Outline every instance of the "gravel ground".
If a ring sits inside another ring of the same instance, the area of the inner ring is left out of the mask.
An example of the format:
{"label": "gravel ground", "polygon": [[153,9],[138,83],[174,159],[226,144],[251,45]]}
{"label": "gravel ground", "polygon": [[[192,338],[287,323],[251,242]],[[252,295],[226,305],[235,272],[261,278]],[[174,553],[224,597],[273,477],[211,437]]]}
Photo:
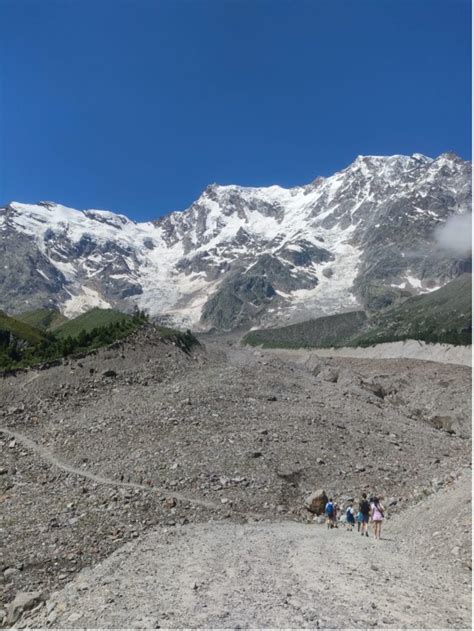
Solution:
{"label": "gravel ground", "polygon": [[309,353],[319,357],[339,357],[369,359],[413,359],[468,366],[472,366],[472,346],[456,346],[445,344],[430,344],[416,340],[408,340],[406,341],[385,343],[363,348],[344,347],[342,348],[316,349],[312,351],[284,350],[280,349],[273,351],[277,354],[296,357],[307,357]]}
{"label": "gravel ground", "polygon": [[[443,565],[438,554],[426,556],[425,547],[433,544],[437,527],[443,532],[453,513],[458,515],[459,525],[469,526],[470,509],[465,500],[470,491],[471,472],[467,469],[453,485],[385,523],[380,542],[341,528],[329,531],[324,526],[272,521],[242,525],[217,523],[186,526],[172,531],[161,528],[122,548],[97,567],[83,572],[63,590],[53,595],[40,615],[24,622],[24,626],[47,626],[49,620],[59,627],[138,628],[142,627],[235,628],[318,628],[357,628],[380,627],[413,628],[467,628],[471,624],[470,573],[452,552]],[[463,538],[457,533],[454,538],[458,543]]]}
{"label": "gravel ground", "polygon": [[[3,603],[9,603],[18,592],[42,589],[49,593],[70,581],[77,573],[102,561],[125,543],[142,539],[149,530],[190,531],[212,521],[232,529],[251,519],[270,520],[278,531],[278,523],[299,522],[302,529],[313,518],[302,505],[307,494],[322,487],[341,504],[365,490],[385,497],[392,515],[447,487],[470,460],[470,370],[466,367],[410,360],[321,359],[301,362],[252,349],[242,349],[231,340],[206,338],[205,346],[188,355],[156,338],[152,330],[145,330],[124,344],[47,370],[26,372],[0,380],[0,425],[5,430],[0,436],[0,504],[2,512],[2,537]],[[466,544],[459,545],[458,557],[465,560]],[[450,559],[441,556],[442,568]]]}

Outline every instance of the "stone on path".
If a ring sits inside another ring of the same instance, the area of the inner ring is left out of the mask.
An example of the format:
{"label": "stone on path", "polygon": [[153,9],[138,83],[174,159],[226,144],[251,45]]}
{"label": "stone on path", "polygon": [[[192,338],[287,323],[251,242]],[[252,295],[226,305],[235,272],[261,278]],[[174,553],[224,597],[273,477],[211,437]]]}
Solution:
{"label": "stone on path", "polygon": [[328,498],[324,490],[320,489],[307,496],[305,500],[305,507],[311,512],[317,515],[321,515],[325,513],[325,508]]}

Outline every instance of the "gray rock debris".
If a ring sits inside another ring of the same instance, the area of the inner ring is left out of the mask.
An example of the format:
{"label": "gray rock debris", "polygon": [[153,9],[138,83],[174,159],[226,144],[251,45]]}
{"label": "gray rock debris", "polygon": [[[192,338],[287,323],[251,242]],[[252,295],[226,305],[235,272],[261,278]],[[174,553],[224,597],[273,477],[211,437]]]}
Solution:
{"label": "gray rock debris", "polygon": [[39,591],[35,591],[33,592],[19,592],[8,606],[7,611],[7,624],[13,625],[24,612],[32,609],[36,606],[45,601],[45,596],[43,592]]}

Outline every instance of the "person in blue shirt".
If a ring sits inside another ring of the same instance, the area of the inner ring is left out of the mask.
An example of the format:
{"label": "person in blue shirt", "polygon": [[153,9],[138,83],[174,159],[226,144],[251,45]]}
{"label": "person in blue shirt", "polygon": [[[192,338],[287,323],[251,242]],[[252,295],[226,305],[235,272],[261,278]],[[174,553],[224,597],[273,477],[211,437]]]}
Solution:
{"label": "person in blue shirt", "polygon": [[346,510],[346,514],[347,530],[352,531],[355,524],[355,513],[352,502],[350,502],[349,505]]}
{"label": "person in blue shirt", "polygon": [[334,528],[335,524],[336,516],[336,511],[334,503],[332,498],[331,497],[327,503],[326,502],[325,511],[327,520],[327,524],[328,528]]}

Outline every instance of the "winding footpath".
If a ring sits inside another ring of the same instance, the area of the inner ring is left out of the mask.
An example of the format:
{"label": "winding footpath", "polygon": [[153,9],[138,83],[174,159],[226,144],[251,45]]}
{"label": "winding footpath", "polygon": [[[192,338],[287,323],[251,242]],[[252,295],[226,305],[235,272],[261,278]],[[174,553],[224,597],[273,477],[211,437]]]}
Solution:
{"label": "winding footpath", "polygon": [[[219,521],[173,528],[160,527],[123,546],[102,562],[84,570],[61,590],[51,595],[47,607],[22,621],[18,627],[39,628],[52,625],[61,628],[154,628],[158,627],[245,628],[257,627],[346,628],[394,627],[401,628],[469,628],[471,620],[469,579],[460,575],[454,566],[450,568],[426,557],[424,551],[432,541],[431,529],[446,521],[444,510],[450,515],[469,489],[471,474],[467,472],[453,487],[429,498],[421,515],[416,505],[385,523],[381,542],[340,528],[331,532],[323,526],[284,521],[262,521],[262,515],[255,515],[260,523],[239,524]],[[138,483],[117,481],[79,469],[60,460],[55,454],[18,431],[0,427],[0,432],[31,450],[54,466],[68,473],[104,485],[134,489],[173,496],[182,501],[213,509],[223,509],[218,504]]]}
{"label": "winding footpath", "polygon": [[212,502],[180,494],[181,493],[159,487],[136,483],[119,481],[104,477],[85,470],[79,469],[58,459],[53,453],[43,446],[37,443],[30,438],[23,434],[5,427],[0,427],[0,433],[4,434],[11,439],[15,439],[25,447],[29,449],[54,466],[70,474],[80,477],[88,479],[99,484],[109,486],[145,490],[145,491],[174,497],[175,499],[215,510],[222,508],[222,505]]}

